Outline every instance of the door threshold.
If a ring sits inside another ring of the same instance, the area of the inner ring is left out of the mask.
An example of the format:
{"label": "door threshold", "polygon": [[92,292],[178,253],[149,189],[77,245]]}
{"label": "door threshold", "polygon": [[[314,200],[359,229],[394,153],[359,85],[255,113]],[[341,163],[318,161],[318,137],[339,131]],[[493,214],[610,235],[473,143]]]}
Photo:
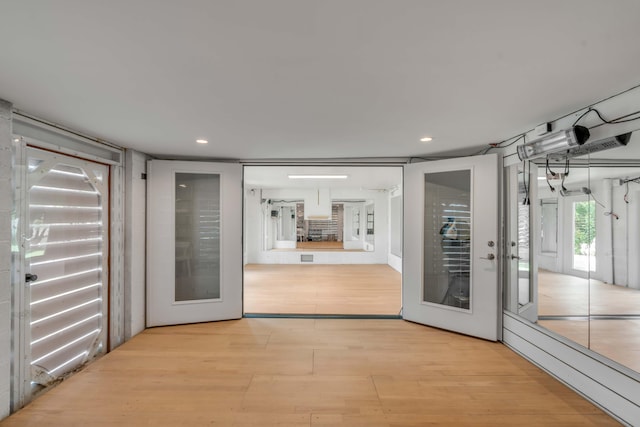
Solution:
{"label": "door threshold", "polygon": [[246,313],[242,316],[245,318],[283,318],[306,319],[402,319],[402,315],[364,314],[317,314],[273,313]]}

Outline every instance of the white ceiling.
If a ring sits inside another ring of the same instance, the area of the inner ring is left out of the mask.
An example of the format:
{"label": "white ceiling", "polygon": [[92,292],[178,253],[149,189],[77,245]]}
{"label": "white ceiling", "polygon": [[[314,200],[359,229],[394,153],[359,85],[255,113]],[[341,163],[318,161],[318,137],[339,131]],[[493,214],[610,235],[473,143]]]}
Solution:
{"label": "white ceiling", "polygon": [[[402,183],[402,167],[391,167],[371,166],[365,167],[345,166],[248,166],[244,168],[244,178],[245,188],[285,189],[300,188],[321,188],[365,190],[388,190],[394,187],[400,187]],[[347,175],[347,179],[289,179],[288,175],[297,175],[295,174],[314,175]]]}
{"label": "white ceiling", "polygon": [[[196,156],[210,158],[257,159],[426,156],[465,148],[471,151],[502,140],[640,84],[640,2],[636,0],[542,0],[536,1],[514,0],[191,0],[179,1],[141,0],[65,0],[47,1],[25,0],[1,2],[0,96],[27,113],[130,148],[164,157]],[[429,144],[417,142],[424,134],[435,137]],[[197,137],[209,139],[208,145],[196,145]]]}

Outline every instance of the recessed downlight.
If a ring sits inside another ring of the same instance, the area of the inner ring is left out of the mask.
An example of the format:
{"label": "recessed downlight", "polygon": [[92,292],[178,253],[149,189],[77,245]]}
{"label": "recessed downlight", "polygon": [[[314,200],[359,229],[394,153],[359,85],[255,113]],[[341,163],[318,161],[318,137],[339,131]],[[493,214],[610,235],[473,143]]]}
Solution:
{"label": "recessed downlight", "polygon": [[198,139],[195,141],[199,144],[207,144],[208,142],[208,140],[204,139]]}
{"label": "recessed downlight", "polygon": [[429,142],[433,140],[433,138],[431,137],[423,137],[419,140],[422,142]]}

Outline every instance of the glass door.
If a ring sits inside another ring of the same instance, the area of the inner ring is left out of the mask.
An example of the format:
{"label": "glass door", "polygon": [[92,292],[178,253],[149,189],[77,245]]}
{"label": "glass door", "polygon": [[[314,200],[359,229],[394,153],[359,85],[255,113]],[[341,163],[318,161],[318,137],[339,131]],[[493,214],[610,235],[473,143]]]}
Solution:
{"label": "glass door", "polygon": [[491,340],[497,340],[499,328],[498,257],[498,161],[496,155],[482,156],[405,165],[404,214],[403,318],[409,320]]}
{"label": "glass door", "polygon": [[[534,255],[538,247],[534,237],[542,234],[535,219],[541,214],[538,202],[537,190],[538,184],[536,165],[528,162],[517,164],[504,168],[505,178],[505,200],[512,202],[505,204],[505,218],[507,234],[505,240],[505,276],[504,299],[505,308],[526,318],[533,322],[537,321],[538,312],[537,271],[537,260]],[[551,240],[555,241],[556,237],[552,232],[552,226],[549,207],[542,214],[547,215],[549,223],[544,231],[547,241],[547,247],[552,248]]]}
{"label": "glass door", "polygon": [[108,278],[109,166],[33,148],[27,148],[27,166],[26,174],[27,190],[24,222],[28,227],[22,227],[22,239],[25,293],[25,305],[29,307],[27,347],[26,352],[30,361],[30,388],[32,394],[56,382],[97,355],[106,351],[108,316]]}
{"label": "glass door", "polygon": [[147,326],[169,325],[238,318],[242,317],[242,202],[241,165],[231,164],[155,160],[148,163],[148,217]]}

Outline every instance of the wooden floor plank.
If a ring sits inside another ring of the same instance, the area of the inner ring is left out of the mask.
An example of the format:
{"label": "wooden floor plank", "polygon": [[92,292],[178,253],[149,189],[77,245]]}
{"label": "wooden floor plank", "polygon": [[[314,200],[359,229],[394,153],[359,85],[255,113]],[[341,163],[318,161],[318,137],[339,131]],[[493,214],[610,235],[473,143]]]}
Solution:
{"label": "wooden floor plank", "polygon": [[296,426],[423,426],[427,425],[556,426],[605,426],[618,424],[599,409],[503,345],[396,320],[294,319],[240,319],[242,320],[149,329],[87,367],[0,424],[1,427],[32,426]]}
{"label": "wooden floor plank", "polygon": [[401,274],[387,265],[376,264],[356,265],[313,265],[249,264],[244,268],[244,309],[246,313],[291,314],[357,314],[398,315],[401,307]]}

